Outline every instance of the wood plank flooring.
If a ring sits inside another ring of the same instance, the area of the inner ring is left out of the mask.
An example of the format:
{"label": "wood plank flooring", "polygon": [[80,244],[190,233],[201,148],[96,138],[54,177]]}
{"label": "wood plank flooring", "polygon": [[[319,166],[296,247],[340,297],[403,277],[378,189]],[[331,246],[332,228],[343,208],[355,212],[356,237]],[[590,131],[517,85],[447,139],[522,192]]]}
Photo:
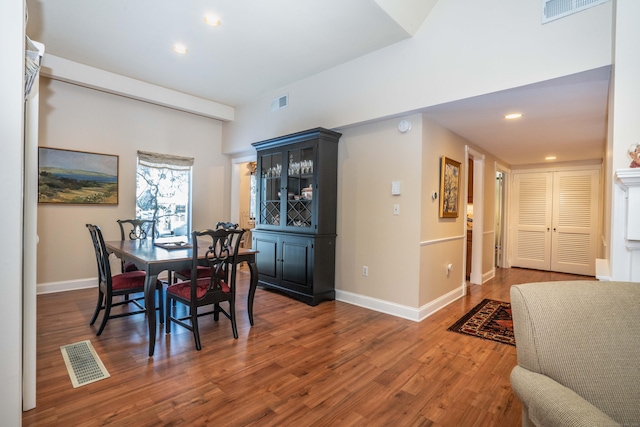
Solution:
{"label": "wood plank flooring", "polygon": [[[147,357],[147,328],[143,314],[110,320],[101,337],[94,336],[97,328],[88,325],[96,299],[97,290],[83,290],[38,296],[37,361],[37,407],[22,414],[24,426],[277,426],[520,426],[521,405],[510,388],[509,375],[517,360],[515,347],[447,331],[448,327],[484,298],[508,301],[511,284],[559,280],[594,280],[589,277],[514,268],[497,270],[496,278],[481,286],[471,285],[469,294],[419,323],[331,300],[312,308],[280,294],[260,289],[256,292],[254,327],[250,327],[246,311],[247,271],[240,271],[238,340],[233,339],[229,321],[223,317],[216,324],[210,315],[201,319],[202,352],[196,351],[191,333],[173,324],[169,336],[159,327],[154,358]],[[89,339],[112,377],[73,390],[60,350],[60,346]]]}

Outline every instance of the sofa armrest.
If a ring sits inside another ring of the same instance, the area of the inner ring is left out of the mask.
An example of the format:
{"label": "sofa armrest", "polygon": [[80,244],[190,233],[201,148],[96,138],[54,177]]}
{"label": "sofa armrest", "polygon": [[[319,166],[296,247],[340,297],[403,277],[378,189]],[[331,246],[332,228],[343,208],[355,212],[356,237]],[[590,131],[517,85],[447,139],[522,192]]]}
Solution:
{"label": "sofa armrest", "polygon": [[511,372],[511,384],[514,391],[523,404],[524,409],[523,413],[527,413],[530,421],[536,426],[553,427],[600,427],[619,426],[619,424],[573,391],[563,386],[545,375],[532,372],[517,365]]}

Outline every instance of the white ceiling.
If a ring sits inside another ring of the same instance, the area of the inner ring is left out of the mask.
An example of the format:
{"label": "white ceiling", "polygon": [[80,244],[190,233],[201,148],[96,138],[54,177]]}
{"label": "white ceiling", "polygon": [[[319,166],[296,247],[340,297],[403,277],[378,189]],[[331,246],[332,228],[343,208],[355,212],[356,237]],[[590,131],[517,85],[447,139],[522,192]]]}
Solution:
{"label": "white ceiling", "polygon": [[[187,2],[171,0],[55,0],[27,0],[29,15],[27,30],[29,37],[45,44],[47,53],[76,62],[231,106],[237,106],[291,83],[410,37],[424,20],[437,0],[191,0]],[[540,163],[547,154],[555,154],[560,162],[601,158],[604,150],[607,103],[610,69],[606,68],[535,85],[458,101],[424,109],[430,117],[511,165]],[[203,16],[215,12],[223,22],[218,28],[205,25]],[[517,122],[505,122],[501,116],[512,110],[520,110],[525,116]],[[171,50],[174,43],[185,44],[189,53],[180,56]]]}

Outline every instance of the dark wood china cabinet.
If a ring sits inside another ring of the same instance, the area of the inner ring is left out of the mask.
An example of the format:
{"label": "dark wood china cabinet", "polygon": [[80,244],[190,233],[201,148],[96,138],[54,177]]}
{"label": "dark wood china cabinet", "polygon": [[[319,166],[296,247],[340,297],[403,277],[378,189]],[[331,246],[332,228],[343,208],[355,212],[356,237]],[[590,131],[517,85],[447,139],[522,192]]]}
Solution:
{"label": "dark wood china cabinet", "polygon": [[256,226],[252,233],[252,247],[258,251],[256,259],[259,275],[258,284],[263,287],[277,290],[311,305],[316,305],[323,300],[335,299],[335,252],[337,196],[337,165],[338,143],[341,134],[324,128],[316,128],[251,144],[257,149],[257,173],[258,179],[256,203]]}

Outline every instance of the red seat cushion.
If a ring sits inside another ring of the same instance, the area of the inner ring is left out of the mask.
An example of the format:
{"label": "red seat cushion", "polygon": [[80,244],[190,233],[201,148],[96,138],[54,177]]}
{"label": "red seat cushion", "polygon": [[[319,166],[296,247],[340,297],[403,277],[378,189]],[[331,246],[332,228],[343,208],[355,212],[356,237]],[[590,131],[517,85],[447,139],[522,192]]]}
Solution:
{"label": "red seat cushion", "polygon": [[[190,299],[191,295],[191,281],[183,281],[172,285],[167,288],[167,292],[174,294],[181,297],[185,299]],[[197,280],[196,294],[196,298],[199,299],[203,298],[207,292],[210,282],[209,278],[202,278]],[[230,293],[230,287],[223,281],[221,281],[220,284],[223,292]]]}
{"label": "red seat cushion", "polygon": [[[146,275],[144,271],[137,270],[112,276],[112,289],[115,291],[129,290],[127,289],[133,290],[141,292],[144,291],[144,286]],[[156,287],[163,286],[162,282],[158,279],[156,282]]]}
{"label": "red seat cushion", "polygon": [[[205,266],[198,266],[197,269],[197,277],[200,278],[206,278],[210,277],[210,268]],[[191,269],[185,269],[177,272],[175,273],[183,277],[190,278],[191,276]]]}
{"label": "red seat cushion", "polygon": [[144,271],[134,271],[130,272],[119,274],[112,276],[112,290],[118,290],[135,289],[140,288],[141,292],[144,288],[144,285],[146,274]]}

